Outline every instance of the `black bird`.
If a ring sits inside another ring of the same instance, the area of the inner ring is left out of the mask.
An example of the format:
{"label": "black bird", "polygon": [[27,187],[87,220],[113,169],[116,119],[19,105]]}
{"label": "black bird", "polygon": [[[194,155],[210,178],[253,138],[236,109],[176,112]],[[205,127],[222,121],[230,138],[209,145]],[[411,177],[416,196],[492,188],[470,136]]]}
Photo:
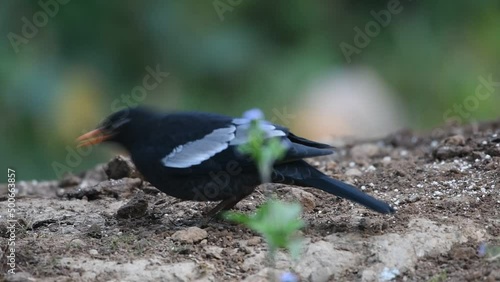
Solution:
{"label": "black bird", "polygon": [[[231,209],[241,200],[253,192],[261,182],[257,169],[252,160],[238,151],[237,146],[246,142],[251,120],[244,118],[232,118],[227,116],[200,112],[158,113],[142,108],[130,108],[115,113],[106,118],[96,129],[79,137],[80,147],[110,141],[120,144],[128,150],[134,163],[145,179],[160,190],[171,196],[185,200],[204,201],[222,201],[208,213],[213,216],[222,210]],[[286,128],[262,120],[261,127],[266,133],[266,138],[279,137],[288,147],[285,157],[273,165],[272,182],[316,188],[337,196],[351,200],[381,213],[391,213],[395,211],[386,203],[374,198],[352,186],[327,176],[304,161],[303,158],[307,158],[332,154],[334,150],[331,146],[308,140],[294,135]]]}

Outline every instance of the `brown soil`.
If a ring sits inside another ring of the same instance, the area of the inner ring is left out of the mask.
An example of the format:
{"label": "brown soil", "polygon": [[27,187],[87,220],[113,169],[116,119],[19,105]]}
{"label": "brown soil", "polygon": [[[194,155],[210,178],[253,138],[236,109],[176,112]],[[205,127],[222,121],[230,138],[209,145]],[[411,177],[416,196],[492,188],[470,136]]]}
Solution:
{"label": "brown soil", "polygon": [[[478,255],[479,244],[500,245],[500,121],[481,124],[477,127],[451,127],[435,130],[433,135],[417,135],[408,131],[399,132],[380,140],[358,142],[344,141],[335,156],[313,159],[311,163],[333,177],[350,182],[376,197],[386,200],[397,208],[396,215],[381,215],[313,188],[303,188],[304,194],[292,186],[275,185],[278,198],[301,201],[306,207],[303,216],[308,226],[301,232],[305,238],[304,253],[297,262],[291,261],[286,253],[279,252],[276,263],[277,273],[292,271],[303,281],[433,281],[500,281],[500,260],[491,261]],[[216,203],[181,202],[158,191],[139,179],[137,174],[124,159],[118,158],[109,165],[101,165],[78,176],[69,176],[58,182],[18,182],[16,240],[16,276],[4,275],[4,280],[16,281],[266,281],[266,244],[257,234],[242,226],[218,220],[203,225],[203,213]],[[261,189],[237,205],[236,210],[251,212],[265,200]],[[0,221],[1,270],[3,274],[7,271],[5,253],[8,235],[4,221]],[[7,217],[6,185],[1,185],[0,217]]]}

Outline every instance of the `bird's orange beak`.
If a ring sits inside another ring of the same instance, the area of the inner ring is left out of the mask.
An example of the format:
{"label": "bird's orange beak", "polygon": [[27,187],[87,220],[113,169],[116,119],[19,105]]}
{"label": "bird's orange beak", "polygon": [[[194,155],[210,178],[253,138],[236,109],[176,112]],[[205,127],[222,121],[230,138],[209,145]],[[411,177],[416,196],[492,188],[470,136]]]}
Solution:
{"label": "bird's orange beak", "polygon": [[82,135],[76,139],[79,143],[78,143],[77,147],[89,146],[101,143],[111,138],[113,134],[108,134],[104,133],[104,131],[100,129],[96,129]]}

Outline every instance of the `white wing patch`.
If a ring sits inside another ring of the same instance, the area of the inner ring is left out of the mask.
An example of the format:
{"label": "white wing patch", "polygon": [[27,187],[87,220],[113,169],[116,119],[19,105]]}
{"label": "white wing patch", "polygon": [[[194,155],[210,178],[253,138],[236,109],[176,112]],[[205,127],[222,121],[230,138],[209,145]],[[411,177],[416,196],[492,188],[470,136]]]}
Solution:
{"label": "white wing patch", "polygon": [[[217,129],[206,135],[202,138],[176,147],[166,156],[161,161],[166,167],[177,168],[186,168],[197,165],[228,148],[229,146],[233,146],[243,144],[247,142],[251,120],[247,119],[240,118],[232,120],[233,124],[224,128]],[[276,128],[275,126],[267,122],[263,121],[260,124],[262,130],[265,130],[267,138],[282,136],[286,136],[285,132]]]}
{"label": "white wing patch", "polygon": [[[246,143],[248,138],[248,134],[250,126],[251,120],[241,118],[233,120],[233,123],[237,124],[237,128],[235,134],[235,139],[231,140],[230,145],[238,145]],[[261,121],[260,127],[266,134],[266,138],[269,138],[282,136],[286,136],[285,132],[276,128],[275,126],[265,121]]]}
{"label": "white wing patch", "polygon": [[201,139],[189,142],[183,145],[178,146],[169,154],[161,160],[165,166],[175,168],[187,168],[194,165],[197,165],[218,153],[224,150],[229,146],[229,142],[234,139],[236,128],[233,124],[228,127],[217,129],[208,134]]}

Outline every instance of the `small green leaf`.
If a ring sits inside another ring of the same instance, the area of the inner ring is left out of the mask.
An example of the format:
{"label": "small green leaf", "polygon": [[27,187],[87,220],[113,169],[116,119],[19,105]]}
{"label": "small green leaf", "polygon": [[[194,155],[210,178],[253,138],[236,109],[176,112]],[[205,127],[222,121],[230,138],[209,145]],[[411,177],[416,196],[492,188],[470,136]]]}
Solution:
{"label": "small green leaf", "polygon": [[244,224],[253,230],[262,234],[271,249],[285,248],[290,250],[291,253],[298,252],[298,238],[293,237],[297,231],[303,227],[304,223],[300,216],[302,208],[298,203],[286,203],[275,200],[270,200],[261,206],[254,215],[248,216],[240,213],[232,212],[228,212],[225,214],[225,218],[232,221]]}
{"label": "small green leaf", "polygon": [[224,218],[230,221],[231,221],[243,224],[248,224],[251,220],[251,218],[245,214],[234,212],[228,211],[224,213],[223,214]]}

